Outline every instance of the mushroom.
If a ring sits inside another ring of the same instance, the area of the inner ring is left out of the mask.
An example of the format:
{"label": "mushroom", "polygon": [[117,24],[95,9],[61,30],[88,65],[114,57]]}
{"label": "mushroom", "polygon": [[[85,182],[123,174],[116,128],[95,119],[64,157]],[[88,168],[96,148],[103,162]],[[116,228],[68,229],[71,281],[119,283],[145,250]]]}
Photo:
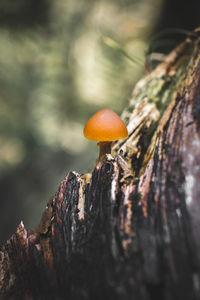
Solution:
{"label": "mushroom", "polygon": [[88,139],[96,141],[98,141],[97,145],[100,147],[98,162],[102,161],[104,158],[106,154],[110,154],[111,152],[111,145],[112,141],[127,137],[128,136],[128,132],[125,124],[121,119],[116,113],[109,109],[102,109],[94,114],[86,123],[84,129],[84,136]]}

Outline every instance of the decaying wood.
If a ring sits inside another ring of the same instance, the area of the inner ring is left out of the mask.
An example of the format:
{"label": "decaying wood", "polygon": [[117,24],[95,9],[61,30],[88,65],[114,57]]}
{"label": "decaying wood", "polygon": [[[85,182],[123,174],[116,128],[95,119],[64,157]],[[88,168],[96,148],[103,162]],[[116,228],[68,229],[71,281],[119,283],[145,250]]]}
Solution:
{"label": "decaying wood", "polygon": [[129,137],[113,144],[113,156],[108,155],[104,162],[95,168],[90,179],[90,175],[81,175],[75,172],[70,172],[61,183],[57,193],[49,201],[37,230],[27,230],[21,221],[15,234],[0,249],[0,288],[2,299],[150,299],[200,299],[200,41],[197,30],[194,38],[188,38],[171,53],[165,59],[159,66],[137,84],[129,104],[123,115],[128,125]]}

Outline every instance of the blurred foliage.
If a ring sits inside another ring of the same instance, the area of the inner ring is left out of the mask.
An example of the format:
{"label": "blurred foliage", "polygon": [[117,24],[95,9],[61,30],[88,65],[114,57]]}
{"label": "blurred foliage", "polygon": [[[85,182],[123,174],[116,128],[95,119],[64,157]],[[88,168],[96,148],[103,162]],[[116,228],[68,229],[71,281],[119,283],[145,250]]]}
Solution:
{"label": "blurred foliage", "polygon": [[144,66],[133,62],[137,60],[144,61],[149,37],[159,15],[162,4],[162,0],[113,0],[109,1],[73,0],[30,1],[29,5],[23,0],[14,2],[3,0],[0,5],[0,160],[1,230],[0,239],[5,240],[15,229],[21,218],[27,227],[33,227],[38,223],[43,209],[49,197],[55,192],[60,181],[69,170],[86,171],[94,162],[97,155],[97,149],[95,143],[87,140],[83,137],[82,131],[85,121],[97,110],[107,106],[120,114],[122,110],[126,105],[134,84],[144,72]]}

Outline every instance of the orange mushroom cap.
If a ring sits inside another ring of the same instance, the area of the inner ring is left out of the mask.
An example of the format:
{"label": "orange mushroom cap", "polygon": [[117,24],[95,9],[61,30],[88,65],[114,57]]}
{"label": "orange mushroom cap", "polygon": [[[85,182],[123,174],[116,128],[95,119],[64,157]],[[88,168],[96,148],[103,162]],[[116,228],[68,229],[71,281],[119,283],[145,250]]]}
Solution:
{"label": "orange mushroom cap", "polygon": [[84,129],[84,136],[89,139],[96,141],[113,141],[121,138],[125,138],[128,136],[128,132],[125,124],[121,119],[116,113],[109,109],[102,109],[94,114],[86,123]]}

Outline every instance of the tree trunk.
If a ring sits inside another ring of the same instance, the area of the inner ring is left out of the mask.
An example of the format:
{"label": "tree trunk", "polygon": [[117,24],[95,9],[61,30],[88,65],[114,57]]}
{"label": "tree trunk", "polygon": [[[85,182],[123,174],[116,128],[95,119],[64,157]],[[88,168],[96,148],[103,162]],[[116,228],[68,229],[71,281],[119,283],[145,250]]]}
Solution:
{"label": "tree trunk", "polygon": [[89,174],[81,175],[75,172],[70,172],[61,183],[57,192],[48,203],[37,230],[27,230],[21,221],[15,234],[0,248],[0,290],[2,299],[125,299],[129,300],[170,299],[200,299],[200,40],[197,29],[189,38],[170,53],[160,65],[137,84],[128,107],[122,114],[128,125],[129,137],[125,140],[118,141],[112,146],[113,156],[108,155],[102,164],[98,164],[92,173],[91,179]]}

